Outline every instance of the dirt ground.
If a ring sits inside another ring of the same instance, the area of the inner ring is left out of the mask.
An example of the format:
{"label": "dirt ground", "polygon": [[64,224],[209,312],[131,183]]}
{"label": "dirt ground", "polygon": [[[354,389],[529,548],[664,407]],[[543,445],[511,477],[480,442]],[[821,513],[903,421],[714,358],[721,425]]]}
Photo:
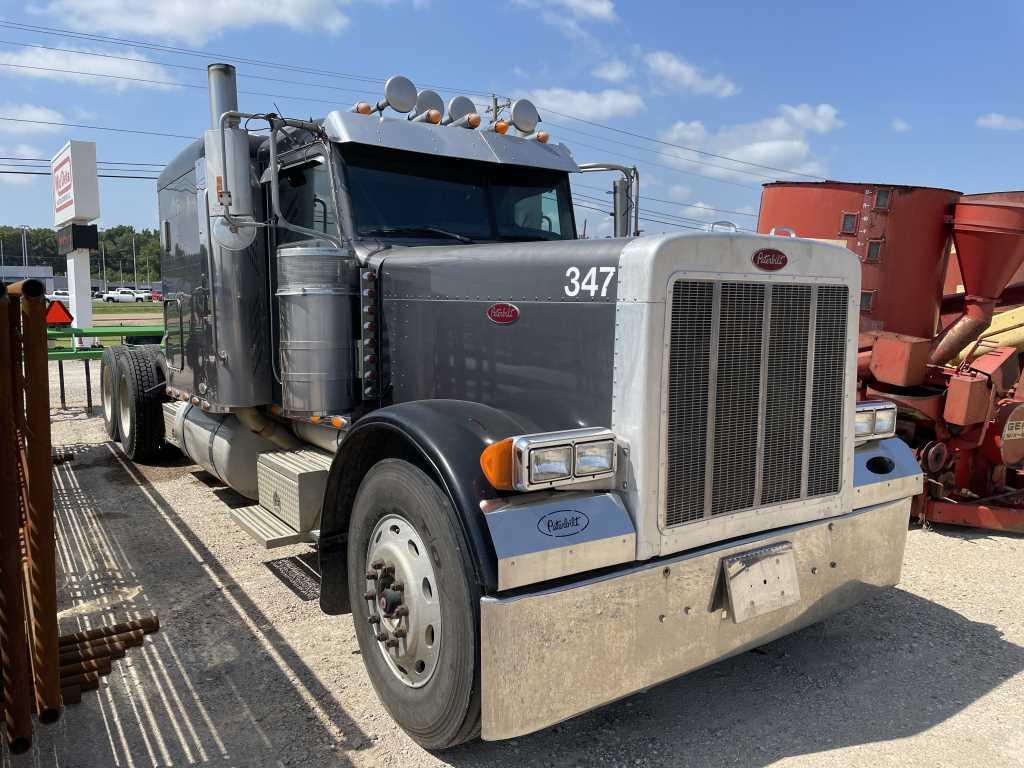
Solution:
{"label": "dirt ground", "polygon": [[910,531],[901,586],[823,624],[531,736],[500,743],[477,743],[436,755],[422,750],[401,732],[381,707],[364,673],[350,617],[325,617],[318,612],[308,547],[265,551],[228,520],[231,507],[246,502],[183,459],[170,466],[132,466],[106,438],[99,418],[86,416],[79,365],[68,366],[70,411],[54,411],[53,442],[74,452],[74,460],[56,468],[60,626],[67,631],[156,612],[162,629],[136,648],[54,726],[38,728],[32,753],[16,758],[4,754],[1,765],[78,767],[175,765],[250,766],[762,766],[1023,766],[1024,757],[1024,538],[949,528]]}

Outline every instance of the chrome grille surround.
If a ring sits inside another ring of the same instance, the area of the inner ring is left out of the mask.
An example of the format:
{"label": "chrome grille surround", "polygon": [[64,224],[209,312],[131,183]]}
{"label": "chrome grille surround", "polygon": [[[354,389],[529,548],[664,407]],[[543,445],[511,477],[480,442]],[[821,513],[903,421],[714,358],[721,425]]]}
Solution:
{"label": "chrome grille surround", "polygon": [[670,283],[666,369],[667,412],[662,527],[672,528],[755,509],[839,493],[843,472],[843,439],[849,293],[848,286],[735,280],[706,280],[682,278]]}

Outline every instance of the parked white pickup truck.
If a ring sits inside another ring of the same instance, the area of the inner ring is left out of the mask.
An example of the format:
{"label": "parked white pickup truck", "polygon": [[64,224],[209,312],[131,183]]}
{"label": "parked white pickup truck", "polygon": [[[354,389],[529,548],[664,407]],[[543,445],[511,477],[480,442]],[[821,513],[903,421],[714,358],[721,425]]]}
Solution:
{"label": "parked white pickup truck", "polygon": [[146,300],[143,296],[131,289],[125,288],[121,288],[103,293],[102,301],[112,303],[119,302],[123,303],[142,302]]}

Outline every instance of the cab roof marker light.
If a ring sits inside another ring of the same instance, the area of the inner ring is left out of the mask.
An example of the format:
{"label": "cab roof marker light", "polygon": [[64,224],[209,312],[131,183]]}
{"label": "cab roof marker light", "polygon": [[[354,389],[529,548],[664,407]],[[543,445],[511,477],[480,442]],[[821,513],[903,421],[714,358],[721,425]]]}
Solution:
{"label": "cab roof marker light", "polygon": [[503,120],[499,120],[492,123],[488,126],[487,130],[503,135],[507,133],[509,127],[509,123]]}
{"label": "cab roof marker light", "polygon": [[372,114],[373,110],[372,106],[366,102],[358,102],[351,108],[351,112],[364,115],[368,115]]}

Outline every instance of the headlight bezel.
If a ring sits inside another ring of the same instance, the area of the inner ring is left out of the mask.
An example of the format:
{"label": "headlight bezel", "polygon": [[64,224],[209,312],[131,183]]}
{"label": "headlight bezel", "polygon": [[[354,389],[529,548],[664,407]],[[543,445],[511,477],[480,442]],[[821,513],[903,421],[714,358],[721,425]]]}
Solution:
{"label": "headlight bezel", "polygon": [[[512,445],[514,490],[523,492],[575,485],[614,477],[617,471],[618,447],[616,436],[611,430],[604,428],[583,428],[579,429],[520,436],[513,438]],[[532,467],[531,452],[552,448],[566,448],[570,450],[569,475],[554,479],[544,480],[534,480],[531,471]],[[578,457],[577,448],[591,446],[597,444],[609,444],[611,456],[611,468],[589,472],[577,472]]]}
{"label": "headlight bezel", "polygon": [[[896,403],[883,400],[859,401],[856,406],[854,434],[856,445],[875,440],[890,438],[895,436],[898,415]],[[867,424],[868,430],[862,432],[858,431],[859,422]],[[879,428],[880,418],[882,426]]]}

